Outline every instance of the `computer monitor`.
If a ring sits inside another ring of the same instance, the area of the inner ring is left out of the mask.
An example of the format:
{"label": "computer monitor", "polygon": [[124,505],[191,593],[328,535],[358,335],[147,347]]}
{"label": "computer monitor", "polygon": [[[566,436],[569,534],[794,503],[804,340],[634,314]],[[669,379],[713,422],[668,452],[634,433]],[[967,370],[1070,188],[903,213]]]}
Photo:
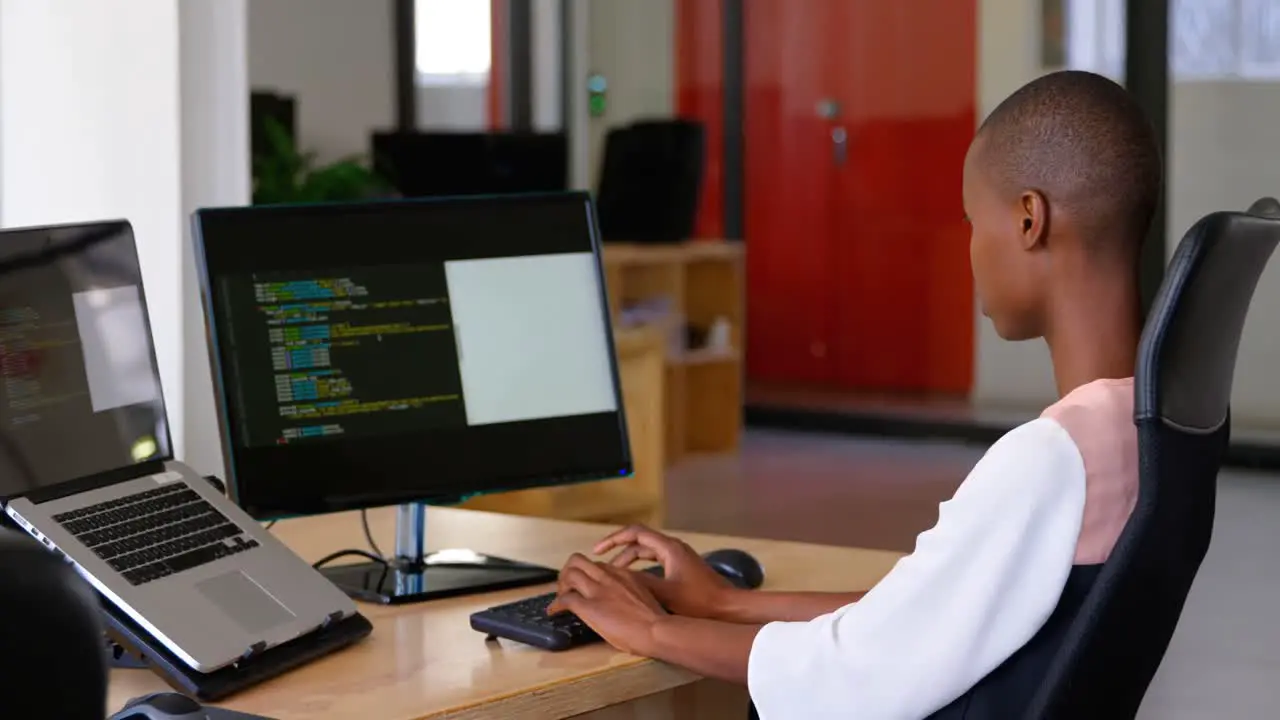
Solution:
{"label": "computer monitor", "polygon": [[372,135],[372,154],[375,171],[405,197],[425,197],[562,192],[568,189],[568,142],[565,133],[505,132],[379,132]]}
{"label": "computer monitor", "polygon": [[128,475],[172,458],[169,432],[133,233],[125,220],[52,227],[0,230],[0,501],[23,495],[39,502],[90,488],[106,474]]}
{"label": "computer monitor", "polygon": [[550,580],[555,572],[510,561],[422,553],[421,502],[450,503],[481,493],[622,477],[632,470],[591,200],[585,193],[462,198],[309,206],[280,206],[201,210],[195,214],[195,233],[231,497],[260,519],[401,504],[401,543],[392,573],[381,563],[328,569],[335,582],[356,596],[391,602]]}

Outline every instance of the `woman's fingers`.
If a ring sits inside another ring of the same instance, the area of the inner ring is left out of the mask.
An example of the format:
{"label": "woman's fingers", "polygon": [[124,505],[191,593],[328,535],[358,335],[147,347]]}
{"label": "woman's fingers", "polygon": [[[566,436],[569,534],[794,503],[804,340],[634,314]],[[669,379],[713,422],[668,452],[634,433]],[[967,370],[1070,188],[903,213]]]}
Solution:
{"label": "woman's fingers", "polygon": [[626,545],[635,544],[650,545],[656,540],[665,536],[643,525],[631,525],[608,535],[598,543],[593,550],[594,555],[601,555],[612,549]]}
{"label": "woman's fingers", "polygon": [[621,551],[611,559],[610,563],[613,567],[622,568],[627,568],[639,560],[655,561],[659,560],[658,554],[651,548],[637,544],[631,544],[623,547]]}

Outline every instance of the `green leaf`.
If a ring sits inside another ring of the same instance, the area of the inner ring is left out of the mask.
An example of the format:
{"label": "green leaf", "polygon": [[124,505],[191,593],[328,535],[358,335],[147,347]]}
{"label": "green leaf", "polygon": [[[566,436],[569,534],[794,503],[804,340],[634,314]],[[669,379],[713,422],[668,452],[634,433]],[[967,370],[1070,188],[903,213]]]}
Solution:
{"label": "green leaf", "polygon": [[267,139],[268,153],[255,159],[253,166],[253,203],[260,205],[273,204],[357,201],[385,195],[391,190],[389,184],[375,173],[362,157],[349,157],[319,166],[313,152],[300,152],[286,129],[272,118],[267,118],[264,130]]}

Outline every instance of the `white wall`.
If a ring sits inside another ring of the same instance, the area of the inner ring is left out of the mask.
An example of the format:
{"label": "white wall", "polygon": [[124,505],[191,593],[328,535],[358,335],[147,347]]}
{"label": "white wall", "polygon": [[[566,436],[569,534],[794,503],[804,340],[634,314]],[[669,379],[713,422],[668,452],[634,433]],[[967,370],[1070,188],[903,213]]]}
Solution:
{"label": "white wall", "polygon": [[[240,205],[250,202],[251,180],[249,163],[248,80],[248,0],[180,0],[180,96],[181,100],[182,218],[201,207]],[[208,345],[190,236],[190,222],[183,222],[182,295],[184,366],[184,425],[186,461],[200,471],[225,477],[210,371]]]}
{"label": "white wall", "polygon": [[[1040,74],[1039,4],[1022,0],[978,0],[978,109],[980,122],[1007,96]],[[979,402],[1039,405],[1052,400],[1056,394],[1047,348],[1042,341],[1010,343],[999,338],[990,322],[982,316],[975,302],[975,372],[972,397]]]}
{"label": "white wall", "polygon": [[249,79],[253,89],[271,89],[296,96],[298,133],[303,150],[316,152],[323,160],[368,153],[369,133],[376,129],[390,129],[395,123],[394,7],[391,0],[251,0],[248,4],[249,26]]}
{"label": "white wall", "polygon": [[[1184,233],[1201,216],[1217,210],[1244,209],[1261,195],[1280,197],[1280,162],[1276,161],[1280,140],[1280,82],[1177,82],[1171,91],[1169,252]],[[1237,425],[1251,422],[1280,423],[1280,386],[1275,372],[1280,366],[1280,257],[1276,256],[1262,276],[1252,304],[1239,353],[1232,404]]]}
{"label": "white wall", "polygon": [[609,128],[647,117],[671,117],[675,110],[675,10],[673,0],[589,0],[588,45],[589,73],[602,73],[608,81],[608,102],[605,116],[589,120],[590,152],[588,157],[590,186],[595,187],[603,150],[604,137]]}

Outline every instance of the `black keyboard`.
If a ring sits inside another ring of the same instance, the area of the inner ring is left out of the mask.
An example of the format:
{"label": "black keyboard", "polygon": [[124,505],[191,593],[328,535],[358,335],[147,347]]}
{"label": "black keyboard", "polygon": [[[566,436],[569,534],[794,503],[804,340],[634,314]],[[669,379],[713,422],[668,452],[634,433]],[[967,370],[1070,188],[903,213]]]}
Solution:
{"label": "black keyboard", "polygon": [[[492,638],[503,638],[550,651],[562,651],[603,640],[600,636],[574,614],[566,612],[548,616],[547,609],[557,594],[552,592],[497,606],[472,614],[470,618],[471,628]],[[654,566],[644,571],[659,575],[663,574],[661,566]],[[728,575],[723,575],[736,584],[737,579]]]}
{"label": "black keyboard", "polygon": [[53,519],[134,585],[140,585],[258,547],[257,541],[246,537],[241,529],[183,482],[169,485],[56,515]]}
{"label": "black keyboard", "polygon": [[574,614],[566,612],[553,615],[547,615],[547,608],[557,595],[553,592],[498,606],[473,614],[470,619],[472,628],[491,637],[508,639],[549,651],[561,651],[600,641],[600,636]]}

